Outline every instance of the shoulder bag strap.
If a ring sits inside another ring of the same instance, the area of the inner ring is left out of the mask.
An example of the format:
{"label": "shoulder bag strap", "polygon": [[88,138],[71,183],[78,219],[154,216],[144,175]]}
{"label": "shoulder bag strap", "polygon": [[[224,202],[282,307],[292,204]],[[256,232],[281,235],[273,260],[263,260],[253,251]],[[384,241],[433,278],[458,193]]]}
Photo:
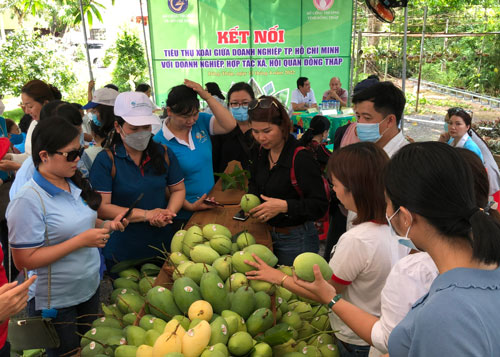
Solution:
{"label": "shoulder bag strap", "polygon": [[299,146],[295,148],[294,153],[292,159],[292,166],[290,170],[290,177],[292,185],[299,195],[299,196],[303,197],[303,194],[301,189],[298,184],[296,177],[295,168],[295,159],[298,152],[302,150],[306,150],[307,149],[303,146]]}
{"label": "shoulder bag strap", "polygon": [[[48,309],[50,309],[51,293],[51,265],[49,265],[48,268],[48,295],[47,299],[48,303]],[[44,203],[42,198],[38,191],[34,188],[35,187],[30,186],[31,189],[36,192],[36,193],[40,199],[44,216],[46,220],[46,212],[46,211]],[[45,231],[44,235],[45,241],[46,246],[49,246],[48,232],[47,223],[45,219],[44,224],[45,222]]]}
{"label": "shoulder bag strap", "polygon": [[163,144],[161,144],[163,147],[165,151],[164,152],[164,157],[168,167],[170,164],[170,160],[168,154],[167,146]]}
{"label": "shoulder bag strap", "polygon": [[112,179],[114,179],[116,175],[116,168],[114,160],[114,156],[111,150],[107,148],[103,149],[105,150],[108,156],[112,163],[111,175]]}

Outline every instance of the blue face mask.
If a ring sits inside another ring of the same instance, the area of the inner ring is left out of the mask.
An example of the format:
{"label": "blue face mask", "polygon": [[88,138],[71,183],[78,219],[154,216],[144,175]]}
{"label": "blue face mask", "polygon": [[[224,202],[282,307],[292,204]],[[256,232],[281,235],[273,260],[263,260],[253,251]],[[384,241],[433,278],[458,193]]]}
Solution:
{"label": "blue face mask", "polygon": [[230,108],[233,116],[236,120],[241,122],[249,120],[248,119],[248,108],[238,107],[240,108]]}
{"label": "blue face mask", "polygon": [[95,125],[99,127],[102,125],[101,123],[98,119],[97,114],[93,113],[88,113],[89,118],[90,118]]}
{"label": "blue face mask", "polygon": [[410,226],[407,231],[405,237],[403,237],[399,236],[397,232],[394,229],[391,223],[392,218],[399,212],[400,208],[398,208],[391,216],[391,217],[386,216],[387,221],[391,230],[391,234],[396,237],[398,238],[398,242],[404,246],[417,251],[420,251],[414,244],[410,238],[408,238],[408,235],[411,228],[412,223],[411,222]]}
{"label": "blue face mask", "polygon": [[23,143],[24,139],[24,136],[21,134],[10,134],[9,140],[13,145],[17,145]]}
{"label": "blue face mask", "polygon": [[446,121],[444,124],[444,128],[445,132],[448,132],[448,124]]}
{"label": "blue face mask", "polygon": [[379,125],[387,118],[384,118],[381,122],[372,124],[364,123],[356,123],[356,129],[357,135],[361,142],[371,142],[375,143],[380,139],[385,132],[381,134],[380,133]]}

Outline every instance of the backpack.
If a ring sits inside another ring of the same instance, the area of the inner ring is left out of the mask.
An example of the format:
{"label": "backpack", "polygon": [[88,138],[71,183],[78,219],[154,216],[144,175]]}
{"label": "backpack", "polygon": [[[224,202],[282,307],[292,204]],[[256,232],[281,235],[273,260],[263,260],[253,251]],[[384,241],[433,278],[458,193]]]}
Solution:
{"label": "backpack", "polygon": [[[290,170],[290,177],[292,185],[299,195],[301,197],[303,197],[303,193],[297,181],[295,171],[295,159],[297,154],[302,150],[309,150],[305,147],[303,146],[299,146],[295,148],[295,149],[292,160],[292,166]],[[325,194],[328,200],[329,203],[331,199],[331,192],[329,183],[323,175],[321,175],[325,192]]]}

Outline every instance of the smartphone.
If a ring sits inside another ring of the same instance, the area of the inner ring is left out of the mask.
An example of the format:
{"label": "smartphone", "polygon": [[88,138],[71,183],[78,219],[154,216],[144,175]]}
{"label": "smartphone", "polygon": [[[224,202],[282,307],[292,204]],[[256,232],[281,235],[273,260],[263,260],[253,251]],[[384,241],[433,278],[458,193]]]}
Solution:
{"label": "smartphone", "polygon": [[206,199],[204,199],[203,202],[204,203],[208,205],[222,207],[224,207],[224,205],[212,200]]}
{"label": "smartphone", "polygon": [[247,216],[243,210],[238,211],[233,217],[234,220],[242,221],[246,221],[249,217],[248,214]]}
{"label": "smartphone", "polygon": [[125,214],[120,221],[121,222],[130,215],[133,209],[142,198],[143,198],[144,194],[145,193],[141,193],[138,197],[131,205]]}

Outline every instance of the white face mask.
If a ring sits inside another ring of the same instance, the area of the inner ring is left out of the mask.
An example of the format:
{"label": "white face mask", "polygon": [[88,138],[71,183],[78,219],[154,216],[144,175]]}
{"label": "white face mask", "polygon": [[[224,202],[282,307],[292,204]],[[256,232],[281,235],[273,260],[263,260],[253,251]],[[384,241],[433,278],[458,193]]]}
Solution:
{"label": "white face mask", "polygon": [[2,115],[5,110],[5,106],[2,100],[0,98],[0,115]]}
{"label": "white face mask", "polygon": [[386,216],[387,221],[391,230],[391,234],[396,237],[398,238],[398,242],[403,245],[411,249],[415,250],[420,251],[414,244],[410,238],[408,238],[408,235],[412,225],[412,216],[410,226],[407,231],[405,235],[405,237],[400,236],[395,230],[391,223],[391,221],[400,210],[400,208],[398,208],[391,216],[391,217]]}
{"label": "white face mask", "polygon": [[122,138],[125,143],[130,147],[138,151],[144,151],[146,148],[150,140],[152,135],[150,131],[141,131],[129,134],[128,135],[123,132],[123,127],[122,130]]}

